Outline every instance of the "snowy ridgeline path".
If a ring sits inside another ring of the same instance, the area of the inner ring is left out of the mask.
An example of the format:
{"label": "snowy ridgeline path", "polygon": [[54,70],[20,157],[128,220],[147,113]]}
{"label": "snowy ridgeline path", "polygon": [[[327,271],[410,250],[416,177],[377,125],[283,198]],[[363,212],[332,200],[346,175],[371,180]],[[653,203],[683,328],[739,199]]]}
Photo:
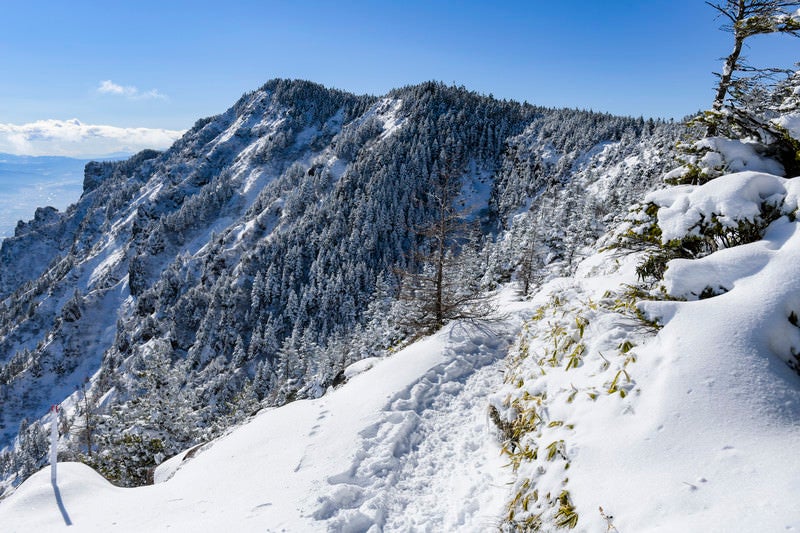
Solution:
{"label": "snowy ridgeline path", "polygon": [[508,324],[481,327],[460,325],[450,328],[444,353],[445,361],[430,370],[411,386],[394,396],[378,420],[361,431],[362,441],[351,465],[347,470],[329,479],[334,488],[324,498],[314,517],[327,520],[331,531],[365,531],[374,524],[389,531],[484,531],[499,526],[497,515],[507,491],[507,485],[495,478],[503,472],[499,449],[487,431],[487,397],[501,386],[504,367],[503,357],[514,334]]}
{"label": "snowy ridgeline path", "polygon": [[498,527],[512,476],[500,454],[493,426],[487,416],[488,398],[502,383],[505,355],[531,305],[512,302],[508,291],[501,306],[509,315],[489,326],[454,324],[373,365],[321,399],[297,401],[284,407],[266,410],[180,465],[174,460],[157,472],[157,479],[170,478],[153,486],[130,489],[115,488],[83,464],[69,463],[59,465],[58,495],[51,484],[48,468],[36,474],[0,505],[0,521],[2,532],[57,531],[374,531],[487,531]]}

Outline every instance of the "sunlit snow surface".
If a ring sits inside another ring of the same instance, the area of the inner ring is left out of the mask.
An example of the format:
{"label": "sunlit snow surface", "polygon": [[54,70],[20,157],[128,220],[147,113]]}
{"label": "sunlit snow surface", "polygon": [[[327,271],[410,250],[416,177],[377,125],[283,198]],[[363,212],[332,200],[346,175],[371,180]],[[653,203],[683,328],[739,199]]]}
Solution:
{"label": "sunlit snow surface", "polygon": [[[662,532],[730,532],[800,530],[800,461],[800,377],[785,363],[800,350],[800,330],[789,317],[800,312],[800,226],[785,216],[772,223],[761,241],[716,252],[700,260],[670,262],[665,285],[673,295],[690,297],[706,280],[725,282],[727,293],[703,300],[648,302],[640,305],[646,314],[665,325],[658,333],[636,333],[627,396],[607,393],[604,362],[616,363],[612,351],[637,327],[631,320],[594,304],[635,281],[636,256],[621,258],[608,251],[587,258],[574,277],[550,280],[530,302],[516,302],[509,288],[499,296],[503,319],[484,328],[457,323],[386,358],[359,363],[348,371],[349,382],[321,397],[263,411],[246,424],[200,449],[189,460],[171,459],[156,472],[157,485],[133,489],[114,488],[85,465],[62,463],[56,488],[45,468],[0,504],[1,531],[492,531],[499,526],[514,483],[525,477],[548,494],[568,489],[579,518],[575,531]],[[577,368],[535,366],[538,334],[552,327],[548,319],[526,326],[532,354],[518,367],[519,376],[532,365],[523,387],[532,394],[546,392],[543,416],[555,423],[544,428],[545,446],[554,438],[564,439],[564,459],[552,460],[545,469],[523,463],[516,475],[507,466],[486,410],[489,404],[515,392],[516,382],[503,385],[504,357],[527,317],[554,296],[560,301],[553,317],[577,307],[595,309],[585,330],[586,352]],[[665,225],[687,229],[684,218],[722,205],[728,215],[768,198],[796,207],[792,181],[757,173],[740,173],[702,187],[677,188],[650,198],[667,207]],[[584,393],[595,384],[596,398]]]}
{"label": "sunlit snow surface", "polygon": [[504,307],[509,313],[503,321],[483,327],[453,323],[442,331],[387,358],[353,368],[349,382],[317,400],[304,400],[261,412],[253,420],[198,451],[193,458],[181,464],[173,459],[155,474],[165,482],[134,489],[114,488],[88,467],[74,463],[59,464],[58,501],[46,467],[0,504],[0,523],[4,532],[73,531],[365,531],[373,526],[390,531],[485,531],[497,526],[504,505],[510,473],[504,467],[495,432],[488,419],[486,397],[502,383],[503,358],[525,314],[524,306],[511,302],[507,292]]}
{"label": "sunlit snow surface", "polygon": [[82,191],[84,165],[88,161],[61,157],[29,157],[0,154],[0,238],[12,236],[18,220],[28,221],[32,218],[37,207],[51,206],[63,211],[69,205],[78,200]]}
{"label": "sunlit snow surface", "polygon": [[[536,440],[540,456],[520,466],[519,476],[541,495],[568,490],[578,516],[577,531],[662,532],[721,532],[790,531],[800,530],[800,463],[796,454],[800,436],[800,377],[788,365],[800,351],[800,329],[796,324],[800,303],[800,224],[785,216],[771,223],[761,241],[718,251],[700,260],[675,260],[668,264],[664,285],[669,295],[690,301],[649,301],[638,304],[647,316],[665,325],[658,333],[642,331],[636,320],[608,310],[615,295],[637,282],[634,268],[642,257],[620,257],[611,250],[586,259],[575,277],[551,281],[535,297],[542,304],[555,301],[541,320],[528,324],[529,354],[514,371],[516,378],[493,398],[501,408],[506,397],[528,393],[544,398],[539,412],[545,421]],[[790,214],[797,206],[794,180],[750,172],[723,176],[701,187],[677,187],[651,194],[647,199],[663,206],[658,218],[672,238],[689,231],[699,215],[710,211],[736,219],[753,214],[753,207],[768,199]],[[576,368],[540,362],[554,344],[548,335],[560,317],[574,324],[579,309],[587,323],[579,338],[586,348]],[[729,292],[698,301],[697,296],[708,284]],[[562,457],[543,458],[547,446],[560,442]],[[612,378],[629,388],[624,396],[615,392]],[[620,353],[623,341],[634,342]]]}

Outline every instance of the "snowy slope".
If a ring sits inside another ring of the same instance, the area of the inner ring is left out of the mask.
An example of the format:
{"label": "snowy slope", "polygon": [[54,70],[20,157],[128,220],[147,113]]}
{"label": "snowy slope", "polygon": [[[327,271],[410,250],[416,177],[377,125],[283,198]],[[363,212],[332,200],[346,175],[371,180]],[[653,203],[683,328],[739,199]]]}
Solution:
{"label": "snowy slope", "polygon": [[[0,520],[4,531],[18,532],[67,530],[84,531],[219,531],[365,531],[373,525],[389,530],[484,531],[497,525],[504,502],[508,472],[503,470],[494,428],[486,417],[486,398],[502,380],[502,360],[525,311],[525,305],[508,304],[509,314],[500,322],[482,327],[453,323],[437,334],[382,360],[318,400],[301,400],[283,407],[262,411],[249,422],[200,450],[165,482],[134,489],[115,488],[86,466],[75,463],[59,464],[58,493],[54,492],[48,468],[38,472],[0,505]],[[175,469],[173,461],[162,474],[166,477]]]}
{"label": "snowy slope", "polygon": [[[717,251],[697,260],[677,259],[668,264],[663,293],[689,301],[637,301],[630,288],[638,283],[634,267],[643,257],[608,251],[585,260],[575,277],[555,280],[544,286],[535,299],[540,305],[513,353],[506,384],[491,401],[508,423],[526,418],[532,421],[507,453],[519,467],[510,499],[511,525],[537,524],[545,530],[573,519],[577,531],[710,532],[792,531],[800,527],[800,464],[796,455],[800,436],[800,378],[795,371],[800,350],[800,329],[797,325],[800,285],[800,225],[794,219],[797,181],[751,172],[722,176],[701,187],[687,186],[651,194],[647,199],[662,205],[658,213],[665,242],[693,229],[690,221],[712,211],[734,228],[737,220],[755,220],[765,198],[787,215],[772,221],[761,240]],[[717,296],[696,300],[706,286],[717,288]],[[657,333],[649,319],[663,326]]]}
{"label": "snowy slope", "polygon": [[[354,96],[300,80],[273,80],[241,98],[226,112],[200,121],[166,152],[145,151],[126,161],[87,164],[82,198],[63,212],[44,208],[0,244],[0,493],[7,494],[44,462],[39,420],[53,403],[77,406],[75,390],[88,381],[91,401],[104,400],[97,414],[98,456],[118,471],[115,457],[136,458],[116,436],[130,431],[147,439],[158,439],[168,455],[217,436],[258,408],[321,393],[352,361],[381,354],[408,333],[387,322],[388,310],[378,310],[378,288],[393,290],[395,268],[405,266],[419,229],[436,214],[430,195],[440,170],[453,165],[461,184],[458,207],[479,222],[486,238],[524,207],[540,211],[547,198],[547,237],[538,244],[543,257],[557,258],[562,272],[571,268],[572,250],[592,243],[637,194],[650,186],[658,172],[645,176],[632,164],[594,190],[586,187],[602,177],[618,156],[654,152],[664,165],[673,144],[680,126],[572,110],[551,110],[487,97],[435,82],[399,89],[382,98]],[[185,417],[166,417],[172,424],[154,423],[153,409],[134,407],[133,402],[172,406],[143,382],[146,372],[169,373],[173,397],[182,396]],[[530,249],[521,226],[502,252],[491,252],[487,286],[512,275],[522,251]],[[65,412],[62,454],[76,458],[87,451],[77,436],[78,409]],[[135,465],[128,464],[114,481],[129,486],[146,483],[145,472],[156,460],[152,453]],[[591,158],[581,155],[606,142],[609,147]],[[169,361],[169,368],[155,368],[153,354]],[[588,226],[579,222],[583,211],[597,218]],[[35,424],[25,435],[18,429],[28,423]],[[460,153],[456,162],[446,154]]]}
{"label": "snowy slope", "polygon": [[[458,201],[465,209],[494,217],[502,231],[484,264],[487,287],[529,272],[531,288],[556,274],[523,303],[507,285],[497,296],[502,318],[485,325],[458,323],[393,354],[392,312],[370,322],[370,333],[321,350],[312,335],[362,328],[354,313],[372,301],[371,288],[403,249],[397,231],[423,216],[413,198],[423,196],[434,143],[427,107],[405,105],[434,95],[476,98],[434,85],[413,88],[379,101],[329,95],[304,83],[276,82],[288,94],[311,92],[286,107],[268,90],[252,93],[223,115],[201,122],[167,154],[148,154],[126,165],[96,165],[83,200],[66,215],[44,210],[1,249],[6,256],[0,279],[8,295],[5,343],[16,358],[1,368],[13,386],[0,390],[9,400],[4,416],[11,422],[52,402],[40,390],[59,400],[72,391],[76,378],[93,373],[104,402],[119,394],[140,395],[124,409],[104,411],[105,436],[142,435],[182,452],[157,468],[155,485],[134,489],[115,488],[83,464],[63,463],[56,487],[44,468],[0,502],[1,531],[162,531],[470,531],[572,528],[580,532],[780,531],[800,528],[798,445],[800,441],[800,234],[797,221],[800,180],[780,177],[784,167],[762,157],[750,142],[709,140],[696,164],[715,167],[706,185],[684,185],[652,192],[617,232],[638,230],[640,249],[591,252],[596,238],[620,216],[637,193],[649,190],[666,157],[666,136],[629,141],[578,143],[539,144],[567,114],[556,114],[524,129],[530,110],[510,109],[516,125],[501,136],[454,118],[472,148]],[[324,395],[265,410],[208,444],[192,447],[242,420],[256,406],[321,395],[329,383],[338,383],[341,370],[349,381]],[[29,438],[8,471],[33,470],[45,453],[39,439]],[[636,275],[646,253],[673,252],[665,273]],[[136,455],[108,440],[100,456],[119,464]],[[66,247],[71,251],[39,279],[32,268]],[[78,454],[83,443],[62,439],[62,452]],[[62,405],[76,415],[78,393]],[[363,299],[343,299],[359,285]],[[161,451],[148,450],[147,460],[161,461]],[[65,366],[66,380],[47,371]],[[4,437],[12,440],[16,425],[8,424]],[[477,98],[475,110],[495,106]],[[350,312],[351,323],[333,323]]]}
{"label": "snowy slope", "polygon": [[[134,489],[114,488],[83,464],[62,464],[56,492],[45,468],[0,504],[0,521],[8,531],[59,531],[69,526],[78,531],[220,531],[486,531],[523,522],[522,503],[546,532],[562,519],[575,516],[575,531],[684,532],[789,531],[800,527],[800,480],[796,445],[800,440],[800,392],[798,377],[786,363],[800,346],[800,330],[788,317],[800,307],[800,225],[785,215],[771,223],[762,240],[715,252],[702,259],[670,263],[687,280],[714,282],[713,273],[724,273],[728,292],[704,300],[643,302],[637,307],[664,326],[656,332],[635,318],[637,306],[625,290],[636,281],[635,267],[642,257],[608,251],[586,258],[574,277],[549,280],[529,302],[515,302],[509,288],[499,295],[504,319],[483,327],[455,323],[385,359],[361,361],[348,370],[349,382],[316,400],[303,400],[263,411],[246,424],[199,450],[183,464],[174,459],[159,468],[156,485]],[[749,177],[762,192],[773,189],[775,179],[793,191],[794,181],[754,173],[725,176],[703,187],[689,187],[653,196],[667,205],[705,205],[731,182]],[[537,429],[517,441],[515,451],[499,444],[500,431],[490,421],[489,404],[511,421],[532,404],[539,418]],[[723,203],[743,209],[762,198],[745,185]],[[795,196],[772,197],[788,213],[797,208]],[[668,279],[664,283],[670,291],[686,290]],[[516,509],[515,521],[508,522],[509,509]]]}

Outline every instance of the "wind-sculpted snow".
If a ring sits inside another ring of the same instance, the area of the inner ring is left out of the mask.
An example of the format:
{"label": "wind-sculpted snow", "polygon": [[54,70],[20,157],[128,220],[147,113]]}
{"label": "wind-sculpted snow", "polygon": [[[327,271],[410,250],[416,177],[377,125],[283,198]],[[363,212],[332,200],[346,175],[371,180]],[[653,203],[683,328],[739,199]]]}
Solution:
{"label": "wind-sculpted snow", "polygon": [[681,274],[694,281],[707,274],[712,281],[717,269],[739,273],[725,294],[698,301],[636,301],[634,265],[640,258],[634,255],[622,259],[618,271],[606,252],[586,259],[574,278],[552,280],[535,297],[542,305],[525,328],[510,361],[506,384],[491,400],[508,430],[505,450],[517,474],[509,496],[504,528],[510,532],[535,526],[546,532],[571,523],[577,531],[782,531],[798,527],[796,451],[792,444],[800,439],[800,390],[797,376],[789,365],[798,351],[800,335],[796,321],[798,301],[798,223],[783,219],[773,222],[763,241],[719,251],[699,260],[681,262]]}

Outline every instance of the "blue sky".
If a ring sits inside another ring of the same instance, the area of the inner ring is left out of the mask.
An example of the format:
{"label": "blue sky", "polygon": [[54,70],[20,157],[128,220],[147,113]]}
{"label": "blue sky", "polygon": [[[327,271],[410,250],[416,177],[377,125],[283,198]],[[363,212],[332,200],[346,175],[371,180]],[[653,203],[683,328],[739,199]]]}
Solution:
{"label": "blue sky", "polygon": [[[436,79],[499,97],[558,107],[577,107],[621,114],[678,118],[711,105],[714,76],[731,45],[729,35],[717,30],[721,22],[702,0],[620,0],[443,2],[434,0],[378,1],[209,1],[151,0],[94,2],[53,0],[5,3],[0,24],[0,129],[50,120],[39,131],[49,131],[63,120],[76,119],[83,125],[160,129],[164,139],[192,125],[196,119],[224,111],[242,94],[275,77],[302,78],[357,93],[381,94],[395,87]],[[771,35],[754,41],[746,53],[755,64],[789,65],[800,59],[800,39]],[[95,137],[112,134],[98,129]]]}

